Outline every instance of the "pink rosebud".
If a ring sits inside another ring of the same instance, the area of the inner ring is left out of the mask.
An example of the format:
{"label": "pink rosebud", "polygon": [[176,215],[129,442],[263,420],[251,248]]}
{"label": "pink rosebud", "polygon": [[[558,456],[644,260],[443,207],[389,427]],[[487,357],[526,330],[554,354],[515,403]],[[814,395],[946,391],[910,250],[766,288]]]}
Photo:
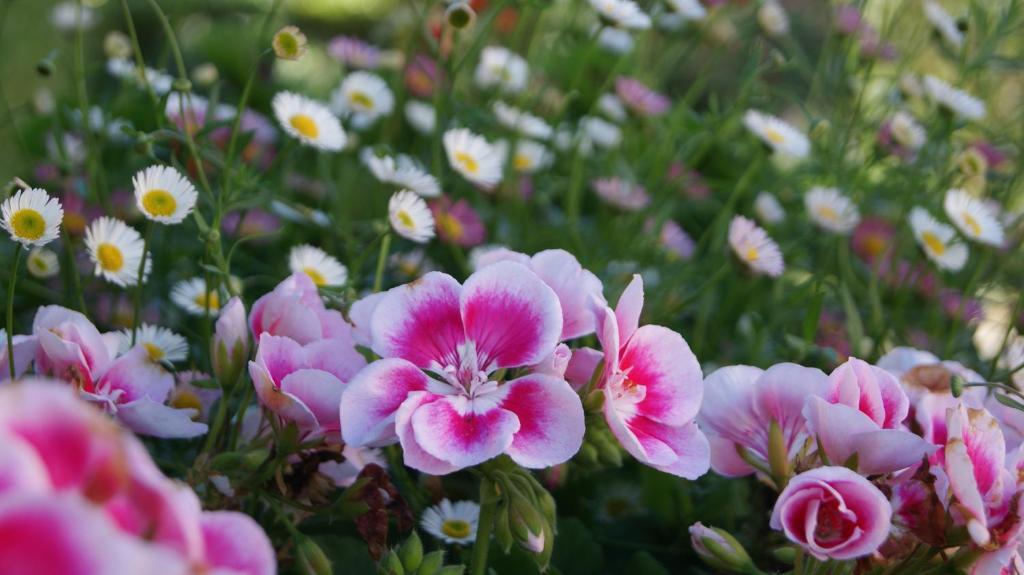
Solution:
{"label": "pink rosebud", "polygon": [[779,496],[774,507],[770,523],[772,528],[783,531],[790,540],[800,545],[817,559],[847,560],[866,556],[876,551],[887,538],[891,527],[892,509],[884,494],[865,478],[844,467],[821,467],[795,476]]}
{"label": "pink rosebud", "polygon": [[717,570],[734,573],[747,573],[756,572],[753,562],[744,548],[731,534],[721,528],[708,527],[699,522],[690,526],[691,545],[700,558],[711,567]]}
{"label": "pink rosebud", "polygon": [[244,367],[249,351],[249,337],[245,306],[237,296],[232,298],[220,311],[211,345],[211,360],[214,374],[217,378],[222,388],[230,388],[235,384]]}

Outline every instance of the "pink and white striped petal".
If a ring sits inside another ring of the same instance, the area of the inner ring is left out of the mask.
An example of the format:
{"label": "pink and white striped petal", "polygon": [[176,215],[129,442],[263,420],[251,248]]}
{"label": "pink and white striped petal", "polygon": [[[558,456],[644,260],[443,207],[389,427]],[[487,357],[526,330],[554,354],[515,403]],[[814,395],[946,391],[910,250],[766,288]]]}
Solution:
{"label": "pink and white striped petal", "polygon": [[497,406],[501,398],[471,399],[464,396],[440,396],[435,400],[419,406],[411,415],[410,422],[416,442],[427,454],[460,468],[470,467],[491,459],[503,453],[511,447],[515,434],[520,430],[520,423],[516,415]]}
{"label": "pink and white striped petal", "polygon": [[207,566],[216,569],[227,569],[239,575],[275,575],[277,571],[275,550],[262,527],[246,514],[228,511],[203,512],[201,519],[201,526],[206,552],[205,558]]}
{"label": "pink and white striped petal", "polygon": [[418,367],[403,359],[389,358],[373,362],[357,374],[349,383],[341,398],[340,411],[342,435],[345,442],[354,446],[379,446],[394,443],[399,439],[395,429],[396,413],[413,392],[426,390],[430,380]]}
{"label": "pink and white striped petal", "polygon": [[632,383],[646,387],[644,399],[636,405],[637,414],[668,425],[683,425],[695,417],[700,409],[703,392],[703,380],[700,365],[684,339],[678,333],[664,327],[653,325],[646,325],[635,330],[623,348],[619,362],[619,367]]}
{"label": "pink and white striped petal", "polygon": [[567,461],[580,449],[585,429],[583,406],[579,397],[565,380],[547,375],[533,374],[505,383],[505,396],[500,405],[502,409],[510,411],[518,418],[520,426],[506,452],[517,463],[528,468],[545,468]]}
{"label": "pink and white striped petal", "polygon": [[376,306],[371,321],[373,349],[380,356],[386,358],[402,358],[425,370],[436,364],[443,366],[459,366],[458,348],[466,339],[460,312],[460,294],[463,289],[455,279],[448,275],[438,272],[430,272],[418,280],[389,290]]}

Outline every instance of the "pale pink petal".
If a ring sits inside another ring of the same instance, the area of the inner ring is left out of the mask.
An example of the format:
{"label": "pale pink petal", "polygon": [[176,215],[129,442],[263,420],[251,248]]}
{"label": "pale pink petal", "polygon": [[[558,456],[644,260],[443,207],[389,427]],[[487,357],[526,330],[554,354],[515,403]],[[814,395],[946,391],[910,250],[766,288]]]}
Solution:
{"label": "pale pink petal", "polygon": [[827,376],[818,369],[805,367],[790,363],[781,363],[773,366],[764,372],[755,385],[755,395],[754,408],[760,420],[766,423],[777,422],[781,428],[790,454],[799,449],[806,434],[805,422],[802,412],[806,399],[811,396],[823,396],[826,392],[828,384]]}
{"label": "pale pink petal", "polygon": [[0,496],[15,491],[23,493],[43,493],[50,492],[53,488],[46,466],[33,447],[16,436],[0,432]]}
{"label": "pale pink petal", "polygon": [[138,434],[163,438],[191,438],[206,434],[208,429],[207,424],[192,420],[197,414],[195,409],[178,409],[154,401],[146,397],[141,398],[118,406],[116,417],[127,427]]}
{"label": "pale pink petal", "polygon": [[538,364],[531,367],[530,372],[541,374],[552,376],[561,379],[565,379],[565,373],[571,360],[572,351],[565,343],[560,343],[556,347],[545,359]]}
{"label": "pale pink petal", "polygon": [[296,341],[288,337],[272,335],[265,333],[260,336],[255,360],[269,375],[272,381],[279,385],[280,381],[288,374],[305,366],[305,353],[303,347]]}
{"label": "pale pink petal", "polygon": [[631,382],[645,387],[645,397],[636,407],[638,415],[669,425],[681,425],[690,421],[696,416],[700,408],[703,391],[702,373],[699,363],[684,339],[678,333],[660,326],[646,325],[635,330],[621,352],[619,367]]}
{"label": "pale pink petal", "polygon": [[533,374],[505,383],[506,393],[499,407],[515,414],[519,421],[519,427],[507,452],[518,464],[528,468],[545,468],[567,461],[578,451],[581,445],[585,429],[583,408],[579,397],[564,380],[546,375]]}
{"label": "pale pink petal", "polygon": [[[37,336],[15,335],[13,340],[15,371],[15,376],[19,377],[26,372],[38,352],[39,343]],[[2,341],[0,348],[0,366],[8,366],[9,362],[6,345],[6,341]],[[10,378],[9,369],[7,370],[0,370],[0,382]]]}
{"label": "pale pink petal", "polygon": [[484,368],[500,368],[532,365],[541,362],[557,345],[562,329],[561,308],[555,293],[531,271],[523,265],[511,262],[499,262],[486,267],[470,276],[462,290],[460,306],[467,339],[475,343],[480,366]]}
{"label": "pale pink petal", "polygon": [[924,457],[934,452],[937,448],[911,432],[897,429],[880,429],[874,431],[858,434],[853,439],[854,450],[858,453],[858,471],[863,474],[870,475],[894,472],[921,463]]}
{"label": "pale pink petal", "polygon": [[565,341],[593,333],[596,328],[594,309],[594,301],[599,302],[601,306],[606,305],[602,292],[603,287],[599,279],[591,272],[582,268],[575,256],[564,250],[552,249],[536,253],[530,260],[530,267],[555,293],[561,305],[563,320],[561,339]]}
{"label": "pale pink petal", "polygon": [[316,312],[305,305],[298,299],[280,295],[276,291],[264,295],[254,303],[250,317],[250,325],[254,337],[258,339],[261,335],[266,334],[285,336],[301,343],[305,343],[322,338],[322,330]]}
{"label": "pale pink petal", "polygon": [[[412,414],[410,422],[416,442],[430,455],[460,468],[470,467],[491,459],[505,452],[511,445],[515,434],[520,428],[520,422],[514,414],[494,405],[489,399],[472,401],[463,396],[443,396],[435,401],[421,405]],[[484,270],[501,265],[495,264]]]}
{"label": "pale pink petal", "polygon": [[620,297],[615,310],[615,315],[618,323],[619,337],[621,342],[627,341],[638,327],[644,300],[643,282],[640,274],[634,274],[633,278]]}
{"label": "pale pink petal", "polygon": [[754,473],[755,469],[740,457],[737,451],[737,445],[730,440],[714,435],[709,434],[707,438],[710,446],[710,465],[715,472],[726,477],[741,477]]}
{"label": "pale pink petal", "polygon": [[756,383],[764,372],[759,368],[741,365],[723,367],[708,375],[704,382],[704,394],[698,420],[702,428],[713,435],[718,435],[733,442],[750,447],[766,447],[767,433],[764,422],[760,421],[754,406],[756,395]]}
{"label": "pale pink petal", "polygon": [[462,288],[453,277],[439,272],[430,272],[415,282],[392,288],[378,304],[373,314],[371,325],[374,351],[383,358],[402,358],[421,368],[429,368],[435,363],[441,366],[459,365],[457,347],[463,343],[465,336],[459,305],[459,299]]}
{"label": "pale pink petal", "polygon": [[372,363],[358,373],[349,383],[341,399],[340,414],[342,433],[345,443],[357,446],[377,446],[393,443],[398,439],[395,429],[395,414],[413,391],[426,390],[430,379],[416,366],[402,359],[384,359]]}
{"label": "pale pink petal", "polygon": [[356,343],[367,348],[371,347],[372,343],[371,320],[373,314],[377,306],[386,294],[384,291],[367,295],[353,303],[349,310],[349,317],[353,325],[353,337]]}
{"label": "pale pink petal", "polygon": [[300,401],[292,395],[282,391],[265,367],[254,361],[249,361],[249,371],[257,395],[261,404],[285,420],[293,422],[302,430],[312,430],[317,428],[316,416]]}
{"label": "pale pink petal", "polygon": [[603,358],[603,353],[594,349],[585,347],[574,350],[564,375],[566,379],[575,390],[579,390],[588,384],[591,380],[595,370]]}
{"label": "pale pink petal", "polygon": [[855,452],[854,436],[881,429],[867,415],[848,405],[830,403],[819,397],[812,396],[807,398],[803,414],[807,421],[808,430],[816,441],[823,449],[832,465],[845,465],[847,461]]}
{"label": "pale pink petal", "polygon": [[676,426],[671,426],[643,417],[636,417],[628,422],[628,426],[643,447],[645,452],[651,455],[653,467],[667,473],[689,479],[695,479],[705,474],[710,467],[710,447],[707,439],[694,422]]}
{"label": "pale pink petal", "polygon": [[345,344],[342,340],[332,339],[325,339],[307,344],[304,348],[305,362],[308,367],[325,371],[331,373],[341,381],[346,382],[352,379],[367,363],[363,355],[358,352],[353,346]]}
{"label": "pale pink petal", "polygon": [[269,539],[260,525],[247,515],[241,513],[228,511],[204,512],[201,517],[201,525],[206,551],[206,562],[210,567],[231,569],[240,575],[275,575],[277,571],[276,562],[276,555]]}
{"label": "pale pink petal", "polygon": [[424,391],[414,391],[409,395],[407,400],[401,404],[394,417],[394,423],[395,431],[401,443],[404,464],[425,473],[433,475],[444,475],[457,471],[460,467],[435,457],[426,452],[416,439],[411,420],[414,413],[422,406],[438,400],[440,397]]}
{"label": "pale pink petal", "polygon": [[114,361],[97,382],[97,389],[104,395],[108,395],[114,390],[121,392],[116,403],[125,403],[146,398],[158,403],[165,402],[174,386],[174,376],[160,365],[151,361],[145,349],[141,346],[136,346]]}
{"label": "pale pink petal", "polygon": [[297,399],[315,416],[317,425],[322,432],[340,432],[339,410],[344,384],[330,373],[316,369],[299,369],[285,377],[281,382],[280,387],[283,392]]}

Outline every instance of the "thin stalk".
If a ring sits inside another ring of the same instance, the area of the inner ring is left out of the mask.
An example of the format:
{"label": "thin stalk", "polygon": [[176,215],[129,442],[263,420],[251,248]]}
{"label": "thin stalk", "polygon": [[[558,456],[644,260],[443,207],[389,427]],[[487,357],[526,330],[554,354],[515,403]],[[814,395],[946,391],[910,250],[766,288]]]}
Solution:
{"label": "thin stalk", "polygon": [[133,325],[132,330],[131,345],[134,346],[136,342],[138,329],[140,324],[142,294],[144,287],[144,282],[145,268],[148,256],[148,252],[150,237],[152,233],[153,222],[148,220],[143,233],[143,250],[139,265],[137,272],[133,306]]}
{"label": "thin stalk", "polygon": [[78,307],[78,311],[86,314],[86,305],[80,279],[75,261],[74,250],[69,231],[65,223],[61,235],[62,243],[64,244],[66,276],[71,278],[72,290],[75,297],[75,303]]}
{"label": "thin stalk", "polygon": [[24,249],[20,243],[16,243],[15,252],[15,260],[9,283],[6,314],[7,348],[10,379],[13,382],[16,376],[13,341],[14,319],[14,295],[16,288],[16,283]]}
{"label": "thin stalk", "polygon": [[481,479],[480,488],[480,512],[476,538],[474,542],[469,571],[469,575],[485,575],[487,571],[487,562],[492,528],[496,511],[497,497],[494,483],[484,475]]}
{"label": "thin stalk", "polygon": [[152,87],[145,73],[145,66],[137,33],[128,3],[128,0],[121,0],[121,4],[132,45],[134,58],[138,74],[148,95],[156,110],[157,126],[162,124],[163,115],[158,111],[159,99]]}
{"label": "thin stalk", "polygon": [[377,292],[381,291],[385,265],[390,248],[391,238],[390,231],[384,235],[381,243],[375,274],[373,288],[373,292]]}

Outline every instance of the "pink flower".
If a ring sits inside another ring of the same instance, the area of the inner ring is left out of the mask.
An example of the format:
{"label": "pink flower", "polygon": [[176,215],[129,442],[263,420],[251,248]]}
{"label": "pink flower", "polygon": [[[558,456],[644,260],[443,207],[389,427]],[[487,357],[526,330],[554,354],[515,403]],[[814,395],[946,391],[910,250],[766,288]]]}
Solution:
{"label": "pink flower", "polygon": [[853,5],[842,4],[836,7],[834,15],[835,24],[838,32],[845,35],[851,35],[859,31],[862,25],[862,18],[858,9]]}
{"label": "pink flower", "polygon": [[592,187],[599,197],[612,206],[627,211],[638,211],[648,206],[650,202],[650,198],[644,187],[616,177],[612,178],[598,179],[591,182]]}
{"label": "pink flower", "polygon": [[96,378],[106,370],[112,361],[118,345],[117,335],[103,336],[84,314],[56,305],[40,307],[37,311],[33,324],[33,333],[39,341],[35,360],[37,373],[53,376],[67,381],[87,391],[91,391]]}
{"label": "pink flower", "polygon": [[702,373],[698,361],[681,335],[665,327],[654,325],[638,326],[643,303],[643,284],[639,275],[635,275],[621,296],[615,310],[605,307],[600,317],[601,324],[598,336],[604,351],[604,368],[598,383],[604,394],[604,415],[612,432],[627,451],[640,461],[662,471],[693,480],[707,472],[709,465],[709,450],[708,441],[694,420],[700,408],[703,391]]}
{"label": "pink flower", "polygon": [[295,423],[302,433],[336,439],[340,430],[338,408],[345,385],[366,363],[362,355],[350,346],[339,346],[337,341],[325,339],[309,343],[304,346],[289,338],[264,333],[260,338],[255,360],[249,362],[249,371],[258,396],[263,405],[286,421]]}
{"label": "pink flower", "polygon": [[875,216],[865,216],[855,228],[850,241],[853,250],[864,262],[874,263],[884,256],[890,247],[895,236],[895,227],[888,220]]}
{"label": "pink flower", "polygon": [[[804,406],[808,398],[813,396],[824,397],[828,388],[828,379],[820,370],[783,362],[764,370],[755,367],[739,365],[721,368],[708,376],[705,385],[705,394],[698,421],[708,434],[711,448],[711,466],[718,474],[735,477],[751,474],[756,470],[747,460],[754,461],[759,469],[767,470],[769,466],[769,434],[773,424],[778,425],[788,462],[793,462],[810,438],[803,413]],[[740,457],[739,450],[743,450],[745,458]]]}
{"label": "pink flower", "polygon": [[343,64],[357,68],[370,69],[375,69],[380,66],[381,52],[379,48],[356,37],[340,35],[329,40],[327,50],[328,54]]}
{"label": "pink flower", "polygon": [[[19,377],[26,372],[36,356],[38,347],[38,338],[33,335],[14,335],[12,339],[15,370],[15,376]],[[6,330],[0,329],[0,382],[10,379],[8,352],[6,338]]]}
{"label": "pink flower", "polygon": [[936,449],[927,442],[914,434],[901,428],[908,413],[909,401],[895,376],[854,357],[832,372],[828,379],[828,387],[824,397],[810,396],[803,410],[809,431],[823,449],[831,464],[844,465],[856,455],[857,471],[866,475],[892,472],[920,463],[923,457]]}
{"label": "pink flower", "polygon": [[441,197],[429,205],[434,216],[438,237],[443,241],[465,247],[473,247],[484,242],[486,235],[486,230],[482,219],[465,198],[454,202],[449,197]]}
{"label": "pink flower", "polygon": [[639,116],[644,117],[663,115],[669,108],[672,102],[662,94],[650,89],[637,79],[620,75],[615,81],[615,89],[616,93],[623,103]]}
{"label": "pink flower", "polygon": [[429,98],[433,93],[436,83],[441,75],[438,70],[434,59],[422,54],[417,54],[411,59],[406,68],[404,74],[405,83],[410,92],[420,98]]}
{"label": "pink flower", "polygon": [[230,386],[234,385],[244,366],[249,353],[249,336],[245,308],[240,298],[234,296],[220,311],[215,327],[214,335],[211,343],[210,356],[213,370],[223,386]]}
{"label": "pink flower", "polygon": [[462,285],[446,273],[432,272],[410,284],[393,288],[377,305],[371,320],[372,348],[382,359],[368,365],[351,381],[341,400],[342,435],[346,443],[358,446],[401,443],[406,464],[429,474],[445,474],[486,461],[503,453],[524,467],[545,468],[566,461],[579,450],[584,432],[584,414],[579,397],[562,378],[533,373],[503,383],[490,378],[495,370],[536,365],[553,353],[562,332],[562,313],[556,294],[524,265],[501,261],[476,272]]}
{"label": "pink flower", "polygon": [[696,249],[696,243],[684,229],[677,223],[673,220],[666,220],[662,226],[659,236],[659,243],[668,253],[677,258],[685,261],[692,258]]}
{"label": "pink flower", "polygon": [[322,339],[333,339],[348,342],[352,341],[352,328],[339,311],[326,309],[316,287],[306,273],[296,273],[284,280],[271,292],[258,299],[253,305],[249,319],[249,323],[254,337],[258,339],[263,333],[287,337],[301,344],[305,344]]}
{"label": "pink flower", "polygon": [[193,416],[194,420],[208,423],[212,415],[212,408],[222,394],[220,388],[201,387],[195,383],[201,381],[209,381],[212,377],[204,372],[191,371],[178,371],[175,375],[175,385],[168,401],[169,405],[178,408],[188,408],[196,410],[197,414]]}
{"label": "pink flower", "polygon": [[884,494],[865,478],[844,467],[821,467],[795,476],[780,495],[774,507],[770,523],[772,528],[783,531],[788,538],[801,546],[818,559],[848,560],[870,555],[887,539],[891,525],[892,509]]}
{"label": "pink flower", "polygon": [[213,574],[268,575],[276,575],[276,555],[265,533],[258,523],[245,514],[229,511],[203,512],[200,521],[204,546],[206,550],[206,564],[213,568]]}

